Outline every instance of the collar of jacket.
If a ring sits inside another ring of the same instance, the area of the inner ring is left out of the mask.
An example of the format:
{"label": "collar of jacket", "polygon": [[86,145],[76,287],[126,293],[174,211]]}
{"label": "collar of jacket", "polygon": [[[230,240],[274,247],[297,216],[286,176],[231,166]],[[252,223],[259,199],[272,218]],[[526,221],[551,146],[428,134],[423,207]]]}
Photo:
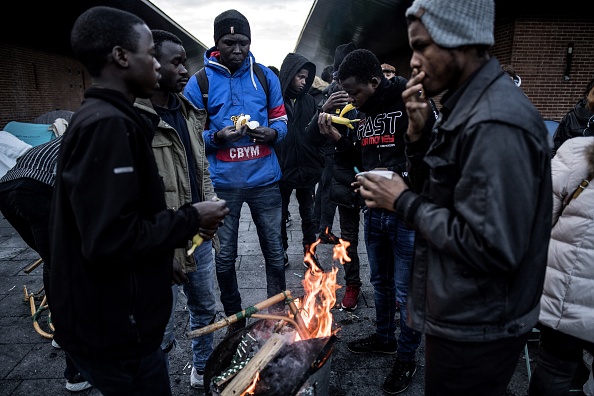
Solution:
{"label": "collar of jacket", "polygon": [[[483,93],[490,87],[493,82],[505,73],[496,58],[492,57],[481,67],[472,74],[461,87],[452,92],[447,92],[442,99],[444,116],[442,127],[444,129],[450,130],[458,128],[462,123],[466,122],[474,107]],[[449,118],[450,113],[454,116]],[[457,110],[454,112],[454,106]]]}
{"label": "collar of jacket", "polygon": [[135,120],[138,124],[143,125],[148,128],[154,133],[154,131],[157,126],[160,119],[158,116],[139,112],[123,93],[119,91],[105,88],[100,88],[92,86],[85,91],[84,96],[86,98],[96,98],[108,102],[117,108],[131,118]]}

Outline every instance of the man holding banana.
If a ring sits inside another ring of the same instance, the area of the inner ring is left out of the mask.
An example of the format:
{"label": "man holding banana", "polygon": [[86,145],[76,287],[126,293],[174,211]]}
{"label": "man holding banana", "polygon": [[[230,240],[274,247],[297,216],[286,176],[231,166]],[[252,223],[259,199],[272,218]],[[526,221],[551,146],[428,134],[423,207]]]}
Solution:
{"label": "man holding banana", "polygon": [[[281,195],[278,183],[281,177],[281,170],[273,146],[283,141],[287,133],[287,117],[278,77],[268,68],[256,62],[250,51],[251,35],[249,21],[237,10],[227,10],[216,17],[214,23],[214,36],[215,46],[205,52],[204,59],[206,77],[208,81],[208,92],[201,92],[201,85],[197,75],[192,76],[185,88],[184,95],[197,107],[208,111],[208,120],[204,137],[212,181],[218,197],[225,200],[230,212],[217,233],[222,247],[215,256],[217,278],[221,293],[221,300],[227,317],[243,310],[235,269],[238,243],[239,220],[243,204],[247,203],[256,226],[261,248],[266,264],[267,297],[271,297],[286,289],[285,270],[281,232]],[[230,326],[229,331],[245,326],[245,318]],[[277,312],[285,309],[281,303],[269,309]],[[241,125],[236,125],[236,121],[242,119]]]}

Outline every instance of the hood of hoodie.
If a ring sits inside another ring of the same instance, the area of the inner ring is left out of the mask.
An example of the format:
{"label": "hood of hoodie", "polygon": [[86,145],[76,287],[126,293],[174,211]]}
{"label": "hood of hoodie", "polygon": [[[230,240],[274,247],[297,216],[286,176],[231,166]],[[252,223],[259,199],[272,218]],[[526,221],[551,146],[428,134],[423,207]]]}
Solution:
{"label": "hood of hoodie", "polygon": [[285,58],[281,66],[279,77],[283,97],[285,97],[288,89],[293,78],[301,69],[305,69],[309,71],[309,74],[304,87],[299,96],[301,96],[307,93],[312,85],[315,77],[316,69],[315,65],[302,55],[295,53],[289,53]]}

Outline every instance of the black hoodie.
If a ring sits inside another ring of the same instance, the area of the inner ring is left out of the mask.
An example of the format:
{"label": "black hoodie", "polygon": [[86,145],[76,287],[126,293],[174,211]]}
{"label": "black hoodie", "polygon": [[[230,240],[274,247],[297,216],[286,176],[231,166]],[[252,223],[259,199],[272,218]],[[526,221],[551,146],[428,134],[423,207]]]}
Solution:
{"label": "black hoodie", "polygon": [[[275,147],[276,152],[282,172],[280,183],[280,188],[303,188],[313,186],[319,181],[323,168],[323,159],[320,155],[318,149],[308,142],[305,131],[308,124],[317,110],[315,100],[308,92],[313,82],[317,68],[303,56],[295,53],[289,53],[285,58],[282,64],[279,77],[288,119],[287,123],[288,129],[287,135],[284,141]],[[302,91],[296,92],[290,88],[291,81],[302,68],[310,72]]]}

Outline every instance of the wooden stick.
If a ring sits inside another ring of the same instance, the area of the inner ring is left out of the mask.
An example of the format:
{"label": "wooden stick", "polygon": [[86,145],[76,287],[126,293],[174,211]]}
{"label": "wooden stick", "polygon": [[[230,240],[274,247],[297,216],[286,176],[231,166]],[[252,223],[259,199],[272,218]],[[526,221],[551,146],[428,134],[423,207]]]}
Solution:
{"label": "wooden stick", "polygon": [[271,336],[244,368],[239,372],[227,387],[221,392],[221,396],[240,396],[252,383],[257,373],[261,371],[276,355],[284,345],[284,337],[274,332]]}
{"label": "wooden stick", "polygon": [[41,258],[40,258],[34,262],[26,268],[24,270],[25,273],[28,274],[31,272],[42,263],[43,259]]}
{"label": "wooden stick", "polygon": [[252,314],[252,317],[257,318],[273,320],[283,320],[289,323],[293,326],[300,336],[302,340],[309,339],[310,337],[307,329],[299,326],[298,322],[288,316],[261,314],[255,313],[257,314]]}
{"label": "wooden stick", "polygon": [[36,307],[34,299],[34,294],[28,294],[27,290],[25,285],[25,293],[26,297],[29,301],[31,313],[33,320],[33,325],[35,330],[43,337],[49,339],[53,339],[53,334],[48,333],[43,330],[38,323],[39,317],[36,318],[37,311],[48,307],[44,305],[46,301],[46,295],[43,299],[38,308]]}
{"label": "wooden stick", "polygon": [[191,331],[186,332],[186,336],[189,338],[196,338],[208,334],[225,327],[238,321],[244,319],[251,317],[251,315],[269,307],[277,303],[284,301],[291,294],[287,290],[280,293],[252,306],[247,308],[244,310],[205,327]]}
{"label": "wooden stick", "polygon": [[297,329],[302,340],[310,339],[309,331],[305,323],[301,317],[299,310],[293,300],[293,298],[289,291],[287,291],[288,297],[287,295],[289,310],[293,314],[295,322],[297,323]]}

